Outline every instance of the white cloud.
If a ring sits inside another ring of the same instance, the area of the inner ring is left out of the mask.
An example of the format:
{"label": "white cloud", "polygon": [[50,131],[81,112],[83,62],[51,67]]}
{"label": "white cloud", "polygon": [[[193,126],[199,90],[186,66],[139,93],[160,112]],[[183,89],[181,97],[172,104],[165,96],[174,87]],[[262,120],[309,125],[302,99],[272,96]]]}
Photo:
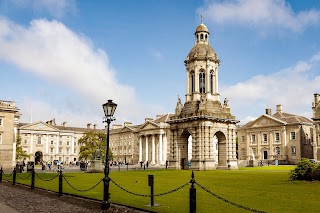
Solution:
{"label": "white cloud", "polygon": [[57,17],[62,17],[65,13],[70,12],[74,12],[76,8],[76,4],[75,0],[6,0],[4,1],[8,4],[12,4],[17,7],[20,8],[30,8],[38,12],[46,11],[50,13],[52,16]]}
{"label": "white cloud", "polygon": [[[117,112],[117,116],[122,122],[122,118],[128,117],[133,120],[146,116],[154,109],[150,106],[147,112],[137,102],[134,88],[119,83],[115,71],[110,64],[107,55],[103,50],[94,48],[89,39],[75,33],[69,29],[63,24],[57,21],[50,21],[43,19],[34,20],[26,27],[16,24],[8,20],[0,18],[0,59],[4,60],[20,68],[21,71],[31,73],[56,84],[63,85],[64,88],[71,89],[82,98],[81,103],[78,97],[65,98],[64,102],[72,103],[68,105],[58,104],[49,107],[47,101],[40,104],[40,100],[30,100],[27,102],[37,102],[38,106],[33,103],[34,112],[40,113],[44,116],[65,116],[64,120],[68,119],[71,120],[79,115],[89,114],[83,119],[88,119],[89,116],[93,117],[98,116],[102,117],[102,109],[101,104],[105,103],[108,99],[113,99],[118,105]],[[76,112],[69,105],[79,105],[81,104],[82,112]],[[26,101],[21,108],[29,108]],[[47,109],[44,113],[42,108]],[[61,94],[57,96],[63,96],[66,94]]]}
{"label": "white cloud", "polygon": [[306,61],[299,61],[293,66],[268,75],[263,75],[255,76],[243,82],[238,83],[234,85],[221,87],[221,94],[229,99],[232,112],[235,115],[243,115],[240,117],[236,117],[243,123],[245,121],[249,121],[248,116],[257,117],[264,113],[267,107],[274,109],[277,104],[282,104],[285,112],[302,115],[311,118],[312,114],[311,106],[313,99],[313,93],[320,93],[320,85],[319,83],[320,77],[319,73],[313,72],[319,68],[320,62],[319,52]]}
{"label": "white cloud", "polygon": [[225,23],[241,24],[245,26],[249,26],[266,31],[272,29],[279,29],[288,30],[294,32],[301,32],[307,27],[313,25],[318,24],[320,19],[320,11],[313,9],[305,11],[294,12],[288,3],[284,0],[229,0],[227,1],[220,1],[216,2],[208,1],[204,7],[198,10],[198,12],[203,14],[207,20],[211,21],[218,24],[227,24]]}

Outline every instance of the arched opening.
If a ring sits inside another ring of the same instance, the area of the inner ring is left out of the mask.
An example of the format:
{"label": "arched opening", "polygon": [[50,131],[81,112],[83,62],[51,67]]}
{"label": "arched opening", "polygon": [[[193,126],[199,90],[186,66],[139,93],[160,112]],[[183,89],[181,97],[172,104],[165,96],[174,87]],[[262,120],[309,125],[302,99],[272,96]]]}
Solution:
{"label": "arched opening", "polygon": [[200,93],[204,93],[206,92],[205,83],[205,74],[204,70],[201,70],[199,74],[199,91]]}
{"label": "arched opening", "polygon": [[220,131],[219,131],[215,133],[216,138],[218,139],[217,144],[218,163],[218,168],[222,169],[226,169],[227,167],[227,143],[225,135]]}
{"label": "arched opening", "polygon": [[214,78],[213,80],[214,76],[214,72],[212,69],[210,72],[210,92],[213,93],[213,89],[214,81],[213,82]]}
{"label": "arched opening", "polygon": [[180,169],[185,170],[189,169],[189,165],[188,162],[191,162],[192,156],[192,137],[190,133],[186,130],[181,134],[181,142],[179,149]]}
{"label": "arched opening", "polygon": [[36,164],[41,164],[41,163],[43,160],[43,153],[41,151],[37,151],[35,154],[35,164],[38,165]]}
{"label": "arched opening", "polygon": [[191,82],[191,93],[194,93],[195,91],[195,76],[194,71],[191,71],[191,80],[190,78]]}

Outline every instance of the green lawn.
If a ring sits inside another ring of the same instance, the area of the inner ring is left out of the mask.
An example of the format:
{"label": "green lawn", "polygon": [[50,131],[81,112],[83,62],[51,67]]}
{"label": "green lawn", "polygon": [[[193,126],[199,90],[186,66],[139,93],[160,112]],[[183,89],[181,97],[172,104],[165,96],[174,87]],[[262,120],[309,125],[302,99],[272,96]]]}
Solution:
{"label": "green lawn", "polygon": [[[320,182],[292,181],[288,179],[290,170],[294,168],[293,166],[263,166],[265,167],[243,168],[239,170],[229,171],[214,170],[216,171],[195,171],[195,180],[200,184],[214,193],[224,198],[233,202],[250,208],[268,212],[318,212],[320,208]],[[155,194],[166,192],[176,188],[190,181],[191,177],[191,171],[173,170],[159,170],[157,171],[121,171],[123,172],[112,171],[110,174],[111,179],[129,191],[140,194],[150,194],[150,188],[147,181],[149,173],[154,175],[155,189]],[[155,203],[161,205],[156,207],[147,207],[146,205],[150,203],[150,198],[135,196],[121,190],[112,183],[110,183],[110,201],[116,203],[128,205],[160,212],[189,212],[189,185],[178,191],[163,196],[155,197]],[[209,194],[197,186],[197,212],[246,212],[246,211],[222,201]],[[103,174],[77,173],[64,173],[65,177],[70,184],[78,189],[87,189],[93,186],[103,178]],[[64,192],[85,196],[98,199],[102,199],[103,187],[102,182],[94,189],[87,192],[78,192],[73,189],[64,181],[63,186]],[[36,175],[35,186],[44,188],[58,192],[58,178],[48,182],[40,180]],[[40,177],[47,180],[55,176],[57,174],[49,173],[39,173]],[[24,181],[18,178],[16,182],[30,184],[30,177]],[[20,178],[25,178],[27,174],[19,174]],[[6,176],[2,179],[8,179]]]}

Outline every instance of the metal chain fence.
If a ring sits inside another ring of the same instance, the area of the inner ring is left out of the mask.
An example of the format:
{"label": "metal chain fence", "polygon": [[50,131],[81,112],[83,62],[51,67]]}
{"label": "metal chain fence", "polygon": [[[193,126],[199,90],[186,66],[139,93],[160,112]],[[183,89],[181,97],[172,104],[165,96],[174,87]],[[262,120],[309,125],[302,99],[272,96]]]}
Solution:
{"label": "metal chain fence", "polygon": [[58,174],[52,178],[50,179],[44,179],[40,177],[37,173],[35,173],[38,178],[43,181],[51,181],[58,177],[60,175]]}
{"label": "metal chain fence", "polygon": [[[142,197],[151,197],[151,195],[140,194],[132,192],[122,187],[111,179],[109,180],[119,188],[124,191],[130,194]],[[189,182],[185,184],[183,184],[183,185],[179,187],[174,189],[167,192],[156,194],[152,196],[160,196],[175,192],[176,191],[177,191],[183,188],[189,184]]]}
{"label": "metal chain fence", "polygon": [[6,175],[4,172],[2,173],[4,177],[9,177],[13,175],[13,171],[10,175]]}
{"label": "metal chain fence", "polygon": [[29,173],[29,175],[25,178],[20,177],[18,173],[17,172],[17,177],[22,180],[27,180],[32,174],[33,173]]}
{"label": "metal chain fence", "polygon": [[69,183],[67,179],[63,176],[64,179],[71,188],[79,192],[86,192],[91,190],[98,186],[103,180],[102,178],[97,184],[96,184],[92,187],[91,187],[88,189],[83,190],[77,189]]}
{"label": "metal chain fence", "polygon": [[241,208],[249,211],[263,213],[267,213],[264,211],[262,211],[250,208],[233,202],[221,197],[218,195],[205,188],[205,187],[200,184],[196,182],[195,184],[208,193],[219,199],[223,201],[239,208]]}

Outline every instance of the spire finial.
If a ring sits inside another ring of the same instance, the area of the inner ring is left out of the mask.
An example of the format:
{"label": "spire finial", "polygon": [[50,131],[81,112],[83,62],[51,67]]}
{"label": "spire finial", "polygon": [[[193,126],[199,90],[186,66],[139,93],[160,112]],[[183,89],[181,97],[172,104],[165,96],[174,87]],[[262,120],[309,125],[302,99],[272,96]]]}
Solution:
{"label": "spire finial", "polygon": [[200,15],[201,19],[201,24],[203,24],[203,20],[204,16],[202,14]]}

